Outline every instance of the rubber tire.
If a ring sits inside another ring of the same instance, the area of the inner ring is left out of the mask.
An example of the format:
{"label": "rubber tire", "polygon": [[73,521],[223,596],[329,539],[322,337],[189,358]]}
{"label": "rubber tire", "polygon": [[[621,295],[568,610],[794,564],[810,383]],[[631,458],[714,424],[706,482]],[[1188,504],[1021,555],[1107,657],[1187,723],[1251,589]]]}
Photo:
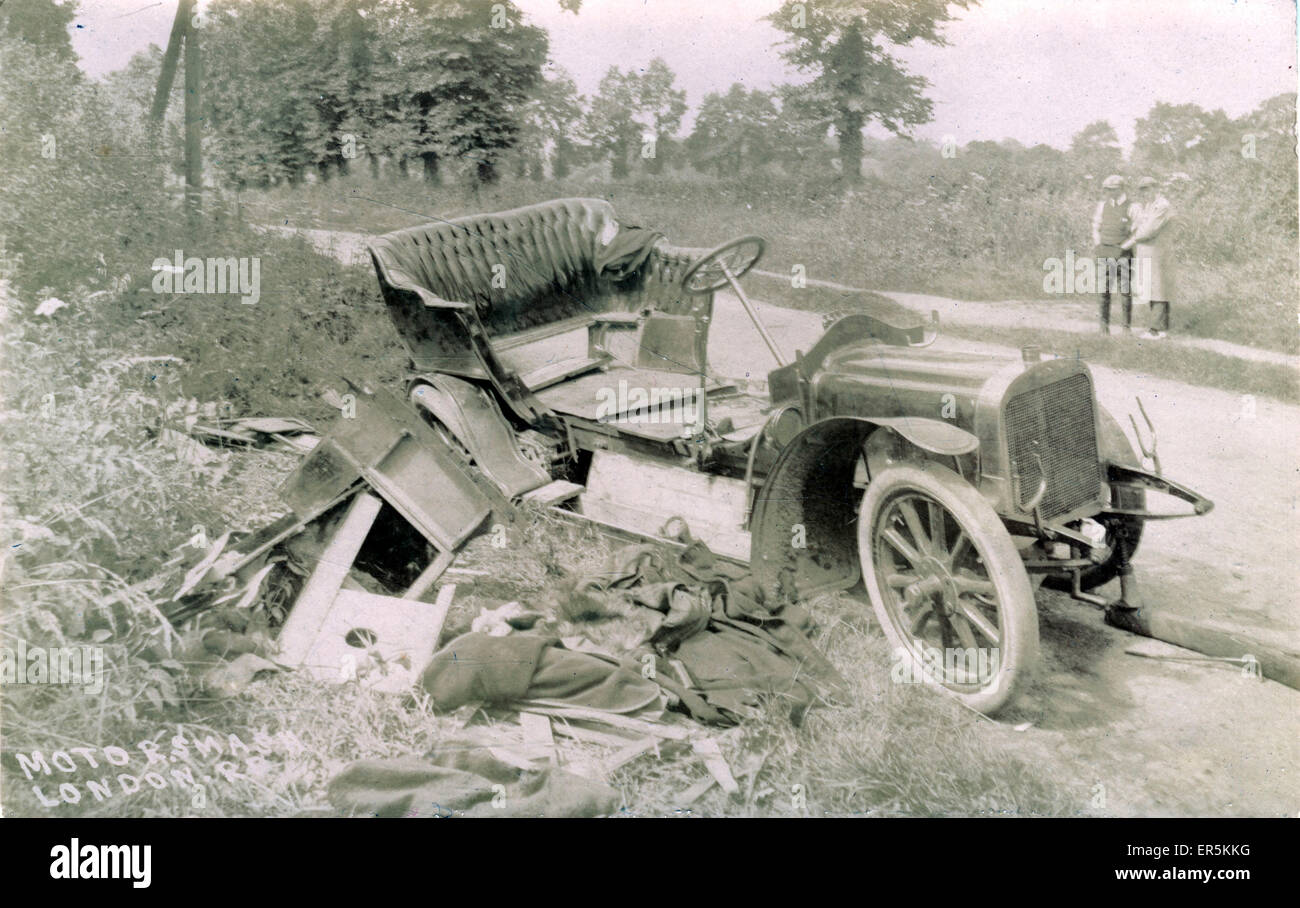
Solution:
{"label": "rubber tire", "polygon": [[999,595],[1001,632],[999,671],[990,684],[976,690],[957,690],[921,671],[921,676],[977,711],[991,716],[1010,704],[1028,685],[1039,660],[1039,634],[1037,610],[1033,590],[1021,558],[1001,519],[977,490],[950,469],[938,464],[927,462],[916,465],[890,466],[871,480],[863,497],[858,520],[858,543],[864,581],[878,622],[895,651],[902,649],[914,663],[913,668],[921,668],[903,637],[911,638],[908,630],[897,628],[884,604],[874,564],[874,540],[869,538],[882,505],[895,493],[908,490],[921,492],[943,505],[971,539]]}

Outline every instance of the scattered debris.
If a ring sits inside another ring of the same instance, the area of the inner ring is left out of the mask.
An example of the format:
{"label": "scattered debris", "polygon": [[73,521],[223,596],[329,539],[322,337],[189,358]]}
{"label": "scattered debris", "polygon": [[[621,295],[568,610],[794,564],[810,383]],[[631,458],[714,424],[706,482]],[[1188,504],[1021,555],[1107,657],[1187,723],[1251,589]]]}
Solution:
{"label": "scattered debris", "polygon": [[254,653],[243,653],[232,661],[220,663],[206,673],[203,678],[203,688],[212,696],[223,698],[233,697],[243,692],[260,672],[280,671],[280,666]]}
{"label": "scattered debris", "polygon": [[515,630],[527,630],[533,627],[544,617],[542,613],[524,606],[516,600],[493,609],[481,608],[479,615],[472,621],[471,630],[476,633],[486,633],[490,636],[504,636]]}
{"label": "scattered debris", "polygon": [[206,444],[218,447],[248,447],[279,450],[297,453],[307,453],[314,449],[321,439],[310,424],[298,419],[269,417],[217,418],[206,423],[194,422],[189,427],[190,434]]}
{"label": "scattered debris", "polygon": [[681,806],[688,806],[696,801],[710,790],[716,783],[715,778],[711,775],[706,775],[705,777],[682,792],[678,799]]}
{"label": "scattered debris", "polygon": [[707,770],[723,791],[729,795],[733,795],[739,792],[739,786],[732,774],[729,766],[723,755],[716,739],[708,738],[703,740],[695,741],[692,745],[694,752],[701,757]]}
{"label": "scattered debris", "polygon": [[36,315],[47,316],[51,316],[60,309],[66,307],[67,303],[55,297],[49,297],[42,301],[34,310]]}

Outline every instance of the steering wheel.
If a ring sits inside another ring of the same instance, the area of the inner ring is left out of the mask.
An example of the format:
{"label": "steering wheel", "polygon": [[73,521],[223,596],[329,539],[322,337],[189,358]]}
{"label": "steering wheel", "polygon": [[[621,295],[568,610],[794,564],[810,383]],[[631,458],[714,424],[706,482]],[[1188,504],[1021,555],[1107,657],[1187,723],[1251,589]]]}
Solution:
{"label": "steering wheel", "polygon": [[703,294],[722,288],[728,283],[724,268],[735,278],[742,276],[758,262],[765,250],[766,242],[762,237],[753,235],[743,237],[724,244],[708,252],[690,266],[682,280],[683,287],[688,293]]}

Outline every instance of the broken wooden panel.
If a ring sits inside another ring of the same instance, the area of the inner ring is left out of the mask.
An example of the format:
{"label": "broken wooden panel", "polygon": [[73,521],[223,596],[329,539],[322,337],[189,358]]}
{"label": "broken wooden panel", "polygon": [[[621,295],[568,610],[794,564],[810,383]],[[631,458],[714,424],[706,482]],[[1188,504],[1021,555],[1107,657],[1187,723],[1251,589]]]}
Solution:
{"label": "broken wooden panel", "polygon": [[302,461],[297,470],[288,477],[279,489],[280,496],[300,520],[305,521],[320,513],[326,503],[333,501],[362,478],[360,473],[331,440],[325,439]]}
{"label": "broken wooden panel", "polygon": [[383,692],[400,693],[413,687],[433,656],[456,586],[449,584],[441,588],[436,602],[431,604],[347,589],[339,591],[327,610],[314,638],[309,645],[301,663],[304,669],[319,680],[339,682],[354,681],[365,687]]}
{"label": "broken wooden panel", "polygon": [[327,435],[283,485],[280,492],[297,515],[309,513],[362,479],[441,551],[454,551],[482,525],[491,511],[490,501],[446,443],[406,404],[385,392],[374,394],[357,394],[355,416],[338,419]]}
{"label": "broken wooden panel", "polygon": [[573,498],[582,493],[585,489],[582,485],[565,480],[554,480],[547,485],[524,494],[521,500],[545,507],[558,505]]}
{"label": "broken wooden panel", "polygon": [[366,492],[359,492],[350,504],[341,524],[322,553],[320,559],[300,592],[279,636],[281,662],[293,666],[301,665],[326,619],[336,597],[382,506],[381,500]]}
{"label": "broken wooden panel", "polygon": [[422,598],[425,592],[433,586],[451,564],[455,557],[455,551],[448,551],[439,553],[421,573],[403,595],[404,600],[418,600]]}

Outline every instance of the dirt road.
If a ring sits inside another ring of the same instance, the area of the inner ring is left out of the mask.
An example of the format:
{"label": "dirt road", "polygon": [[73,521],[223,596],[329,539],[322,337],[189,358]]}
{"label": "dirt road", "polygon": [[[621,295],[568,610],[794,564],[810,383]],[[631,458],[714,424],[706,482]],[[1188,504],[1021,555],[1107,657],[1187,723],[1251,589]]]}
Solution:
{"label": "dirt road", "polygon": [[[1093,334],[1097,332],[1096,303],[1089,300],[1069,303],[1009,300],[997,302],[974,302],[926,294],[885,291],[877,291],[898,303],[922,313],[938,312],[942,324],[974,324],[990,327],[1026,328]],[[1238,344],[1218,339],[1174,334],[1160,341],[1161,345],[1199,349],[1253,362],[1267,363],[1300,369],[1300,356]],[[1140,335],[1149,321],[1149,306],[1135,300],[1133,316],[1134,332]],[[855,292],[860,289],[833,282],[808,279],[808,286]],[[789,276],[760,270],[763,276],[784,280]]]}
{"label": "dirt road", "polygon": [[[1128,654],[1195,655],[1168,645],[1105,627],[1098,612],[1055,593],[1039,592],[1044,660],[1034,687],[995,730],[1092,793],[1092,810],[1101,815],[1300,815],[1300,691],[1247,676],[1225,664],[1164,662]],[[1246,630],[1256,638],[1300,649],[1300,523],[1297,519],[1300,479],[1295,453],[1300,449],[1300,407],[1113,369],[1094,368],[1098,397],[1124,425],[1138,394],[1160,431],[1159,451],[1166,473],[1214,499],[1217,507],[1205,517],[1149,525],[1135,563],[1145,596],[1151,606]],[[712,336],[728,338],[710,349],[711,365],[727,377],[761,379],[772,366],[771,357],[734,296],[718,293]],[[767,326],[787,354],[810,346],[821,333],[821,316],[761,304]],[[304,231],[316,246],[346,261],[362,260],[364,238],[357,234]],[[941,347],[1015,356],[1009,348],[941,338]]]}

